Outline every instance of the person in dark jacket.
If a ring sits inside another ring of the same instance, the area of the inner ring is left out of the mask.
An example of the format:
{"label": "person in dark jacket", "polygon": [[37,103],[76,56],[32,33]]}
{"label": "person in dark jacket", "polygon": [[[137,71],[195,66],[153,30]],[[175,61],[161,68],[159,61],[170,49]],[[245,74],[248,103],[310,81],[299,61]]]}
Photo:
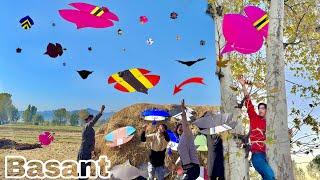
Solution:
{"label": "person in dark jacket", "polygon": [[[220,135],[218,134],[208,134],[207,136],[208,156],[207,163],[208,175],[210,178],[210,180],[225,180],[225,174],[224,176],[225,171],[224,164],[223,145],[223,141]],[[206,115],[211,112],[208,111],[204,113],[202,117],[206,116]],[[205,130],[203,129],[199,128],[201,129],[199,130]]]}
{"label": "person in dark jacket", "polygon": [[147,179],[153,180],[155,176],[156,176],[158,180],[163,180],[165,175],[165,166],[164,168],[166,149],[168,144],[170,140],[169,136],[167,133],[167,126],[164,124],[160,124],[157,129],[157,132],[153,134],[146,135],[147,127],[147,125],[144,125],[142,134],[141,135],[141,141],[144,142],[149,142],[151,146],[151,150],[149,158],[148,169],[148,174],[149,178]]}
{"label": "person in dark jacket", "polygon": [[223,142],[221,136],[217,134],[213,135],[207,135],[208,155],[208,176],[209,176],[211,180],[225,180],[225,178],[224,171],[225,173],[224,164],[223,146]]}
{"label": "person in dark jacket", "polygon": [[[84,160],[90,160],[91,158],[91,154],[93,153],[95,144],[95,132],[93,128],[93,127],[102,115],[106,106],[102,105],[99,113],[94,117],[93,115],[89,115],[85,120],[85,126],[83,127],[82,134],[82,139],[81,144],[78,155],[77,160],[77,161]],[[83,177],[87,176],[86,175],[86,168],[92,164],[90,163],[81,163],[81,170],[80,175]],[[87,178],[79,178],[82,179],[89,179]]]}

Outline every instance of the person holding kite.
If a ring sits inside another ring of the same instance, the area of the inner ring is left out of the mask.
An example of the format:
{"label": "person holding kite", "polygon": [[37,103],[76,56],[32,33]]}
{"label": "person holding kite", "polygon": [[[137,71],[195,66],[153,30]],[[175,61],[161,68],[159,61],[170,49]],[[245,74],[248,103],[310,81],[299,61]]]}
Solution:
{"label": "person holding kite", "polygon": [[259,113],[258,114],[256,113],[248,92],[246,86],[246,80],[242,77],[238,79],[241,85],[242,85],[242,89],[245,97],[245,104],[250,121],[250,130],[249,135],[251,146],[252,158],[251,158],[253,166],[258,173],[262,176],[263,180],[274,180],[275,178],[274,172],[268,163],[266,156],[266,146],[265,142],[266,138],[266,122],[267,104],[263,103],[259,103],[258,105],[258,109]]}
{"label": "person holding kite", "polygon": [[199,177],[200,173],[200,163],[197,154],[197,149],[194,143],[194,137],[192,132],[187,122],[186,111],[185,103],[183,99],[181,103],[182,114],[182,118],[181,122],[182,126],[182,133],[179,140],[178,151],[180,158],[179,158],[181,162],[183,170],[183,180],[195,180]]}
{"label": "person holding kite", "polygon": [[156,176],[158,180],[163,180],[165,175],[165,169],[164,165],[165,163],[165,159],[166,149],[170,139],[169,135],[167,133],[167,126],[164,124],[160,124],[157,128],[157,132],[152,134],[146,135],[146,132],[148,128],[147,124],[143,126],[143,130],[141,136],[141,141],[144,142],[150,142],[151,150],[149,157],[148,168],[148,180],[153,180],[155,176]]}
{"label": "person holding kite", "polygon": [[[94,151],[95,141],[95,132],[93,128],[93,127],[98,120],[99,120],[103,113],[105,109],[105,105],[102,105],[99,113],[94,117],[93,115],[89,115],[85,120],[85,126],[83,127],[82,134],[82,139],[80,149],[78,154],[77,161],[84,160],[90,160],[93,152]],[[80,176],[82,177],[86,177],[86,167],[92,165],[89,163],[80,163],[81,165],[81,171]],[[82,179],[89,179],[87,178],[79,178]]]}

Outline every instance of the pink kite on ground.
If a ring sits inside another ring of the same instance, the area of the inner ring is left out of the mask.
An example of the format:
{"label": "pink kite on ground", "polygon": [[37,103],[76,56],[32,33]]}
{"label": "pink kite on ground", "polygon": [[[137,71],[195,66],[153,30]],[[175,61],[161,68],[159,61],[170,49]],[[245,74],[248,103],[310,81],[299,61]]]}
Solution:
{"label": "pink kite on ground", "polygon": [[79,10],[66,9],[60,10],[59,11],[60,16],[66,20],[75,24],[76,24],[78,29],[87,27],[96,28],[105,28],[110,27],[114,25],[113,21],[119,21],[119,18],[114,13],[110,12],[108,8],[104,7],[100,7],[85,3],[71,3],[69,5]]}
{"label": "pink kite on ground", "polygon": [[145,16],[140,16],[140,18],[139,19],[141,24],[146,24],[148,22],[148,18]]}
{"label": "pink kite on ground", "polygon": [[49,132],[47,131],[45,131],[41,133],[38,137],[40,144],[46,146],[50,144],[51,144],[51,143],[54,139],[53,135]]}
{"label": "pink kite on ground", "polygon": [[225,53],[233,51],[237,51],[243,54],[250,54],[259,51],[263,44],[264,40],[268,35],[268,31],[269,19],[267,13],[261,9],[257,7],[253,6],[248,6],[244,8],[245,15],[237,14],[226,14],[223,19],[223,28],[222,26],[224,36],[226,40],[226,44],[221,53],[221,55]]}

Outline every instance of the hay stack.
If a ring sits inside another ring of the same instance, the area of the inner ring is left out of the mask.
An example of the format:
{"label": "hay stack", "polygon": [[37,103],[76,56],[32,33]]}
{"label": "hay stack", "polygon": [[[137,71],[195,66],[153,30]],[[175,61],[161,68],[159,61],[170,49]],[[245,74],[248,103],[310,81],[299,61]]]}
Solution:
{"label": "hay stack", "polygon": [[[103,127],[98,130],[96,137],[96,142],[95,151],[98,156],[103,155],[107,156],[111,162],[112,166],[122,164],[128,160],[129,160],[132,165],[137,167],[140,164],[148,162],[149,149],[145,143],[140,142],[140,136],[141,130],[143,125],[147,123],[151,123],[140,118],[140,114],[145,110],[151,108],[158,108],[171,110],[174,105],[165,105],[143,104],[135,104],[125,108],[114,114],[110,119]],[[119,148],[109,148],[106,144],[104,139],[104,135],[116,129],[125,126],[131,126],[136,127],[137,131],[133,139]],[[196,117],[200,117],[202,115],[207,111],[217,111],[219,107],[201,106],[189,106],[197,112]],[[176,121],[173,118],[166,122],[166,123],[171,130],[176,125]],[[206,163],[206,153],[200,153],[199,156],[201,160],[202,164]],[[176,160],[178,156],[175,152],[173,155],[173,159]],[[147,133],[152,133],[151,131]]]}

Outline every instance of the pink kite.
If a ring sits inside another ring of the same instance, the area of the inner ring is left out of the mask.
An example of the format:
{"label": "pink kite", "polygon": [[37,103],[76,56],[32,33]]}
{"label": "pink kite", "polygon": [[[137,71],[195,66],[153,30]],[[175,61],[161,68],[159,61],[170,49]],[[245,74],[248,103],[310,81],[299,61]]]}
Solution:
{"label": "pink kite", "polygon": [[145,16],[140,16],[139,20],[140,18],[140,23],[143,24],[144,24],[148,22],[148,18]]}
{"label": "pink kite", "polygon": [[47,131],[43,132],[38,136],[38,137],[40,144],[46,146],[50,144],[51,144],[51,143],[54,139],[53,135],[49,132]]}
{"label": "pink kite", "polygon": [[226,44],[221,53],[221,55],[225,53],[233,51],[237,51],[243,54],[250,54],[259,51],[263,44],[264,40],[268,35],[268,29],[269,19],[267,13],[261,9],[257,7],[253,6],[248,6],[244,8],[245,15],[237,14],[225,14],[223,21],[223,28],[222,26],[224,36],[226,40]]}
{"label": "pink kite", "polygon": [[77,29],[89,27],[94,28],[105,28],[110,27],[114,25],[113,21],[119,21],[119,18],[114,13],[110,12],[108,8],[104,7],[100,7],[85,3],[71,3],[69,5],[79,10],[66,9],[60,10],[59,9],[59,13],[62,18],[77,25]]}

